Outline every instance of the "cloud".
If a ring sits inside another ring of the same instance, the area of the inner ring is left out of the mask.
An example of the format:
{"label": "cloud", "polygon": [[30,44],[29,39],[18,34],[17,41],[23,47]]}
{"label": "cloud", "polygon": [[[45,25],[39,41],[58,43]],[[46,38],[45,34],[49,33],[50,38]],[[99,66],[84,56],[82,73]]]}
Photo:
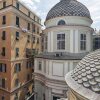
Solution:
{"label": "cloud", "polygon": [[91,25],[95,28],[100,29],[99,25],[100,27],[100,12],[99,14],[100,10],[100,4],[99,0],[91,0],[91,2],[88,0],[81,0],[79,1],[86,5],[89,10],[91,14],[91,18],[93,19],[93,25]]}
{"label": "cloud", "polygon": [[35,4],[40,3],[40,0],[18,0],[21,2],[26,6],[32,11],[36,13],[37,11],[37,5]]}
{"label": "cloud", "polygon": [[40,2],[40,0],[33,0],[33,3],[35,1],[36,2]]}

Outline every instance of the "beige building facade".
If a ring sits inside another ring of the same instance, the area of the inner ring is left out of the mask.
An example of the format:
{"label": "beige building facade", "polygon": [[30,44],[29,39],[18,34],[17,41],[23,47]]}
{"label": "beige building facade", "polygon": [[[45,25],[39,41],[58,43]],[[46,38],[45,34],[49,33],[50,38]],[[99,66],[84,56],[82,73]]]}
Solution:
{"label": "beige building facade", "polygon": [[32,92],[34,81],[33,83],[32,73],[34,70],[34,63],[32,59],[32,55],[33,57],[36,53],[40,52],[40,42],[41,24],[41,20],[36,14],[31,11],[20,2],[17,0],[1,0],[0,3],[0,44],[0,100],[22,100],[26,99],[28,100],[31,95],[33,95],[33,90]]}

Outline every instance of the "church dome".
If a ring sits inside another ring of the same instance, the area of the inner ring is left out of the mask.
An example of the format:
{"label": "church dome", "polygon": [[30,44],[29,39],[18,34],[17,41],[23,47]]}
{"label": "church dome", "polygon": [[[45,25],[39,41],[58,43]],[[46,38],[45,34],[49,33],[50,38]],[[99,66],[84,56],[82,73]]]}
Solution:
{"label": "church dome", "polygon": [[98,50],[89,54],[81,60],[77,66],[74,70],[73,72],[72,70],[71,76],[73,80],[74,78],[74,82],[75,81],[82,86],[89,89],[90,90],[98,94],[100,94],[100,50]]}
{"label": "church dome", "polygon": [[85,6],[81,3],[76,0],[62,0],[54,6],[49,12],[47,15],[46,20],[46,21],[50,19],[57,18],[55,17],[68,16],[79,16],[84,17],[91,18],[90,13],[86,6]]}

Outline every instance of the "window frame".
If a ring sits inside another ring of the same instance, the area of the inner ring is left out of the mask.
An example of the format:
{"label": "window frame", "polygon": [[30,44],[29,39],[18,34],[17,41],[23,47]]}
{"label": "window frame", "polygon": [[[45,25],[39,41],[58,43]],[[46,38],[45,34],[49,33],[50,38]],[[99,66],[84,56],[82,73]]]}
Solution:
{"label": "window frame", "polygon": [[3,8],[6,8],[6,1],[3,1]]}
{"label": "window frame", "polygon": [[16,49],[15,53],[16,51],[15,56],[18,57],[19,57],[19,48],[16,48]]}
{"label": "window frame", "polygon": [[20,5],[17,1],[16,3],[16,7],[19,11]]}
{"label": "window frame", "polygon": [[20,27],[20,22],[19,24],[20,20],[19,22],[19,18],[20,17],[16,16],[16,26],[19,27]]}
{"label": "window frame", "polygon": [[19,40],[19,33],[20,32],[16,31],[16,40]]}
{"label": "window frame", "polygon": [[40,60],[38,63],[38,70],[41,71],[42,69],[42,62]]}
{"label": "window frame", "polygon": [[86,34],[80,34],[80,50],[84,51],[85,49],[86,51],[86,42],[87,41],[86,37],[87,39]]}
{"label": "window frame", "polygon": [[19,85],[19,79],[17,79],[19,78],[15,79],[15,87],[18,87]]}
{"label": "window frame", "polygon": [[5,25],[6,23],[6,16],[4,16],[6,15],[2,16],[2,25]]}
{"label": "window frame", "polygon": [[2,47],[2,54],[1,52],[2,56],[4,56],[5,58],[6,54],[6,48],[4,47]]}
{"label": "window frame", "polygon": [[44,49],[47,50],[48,48],[48,36],[46,35],[44,39]]}
{"label": "window frame", "polygon": [[2,31],[2,40],[6,40],[6,31]]}
{"label": "window frame", "polygon": [[31,26],[29,22],[27,25],[27,30],[30,30],[30,26]]}
{"label": "window frame", "polygon": [[14,73],[17,73],[21,71],[21,63],[16,63],[14,67]]}
{"label": "window frame", "polygon": [[3,63],[0,63],[0,72],[6,73],[7,71],[7,65]]}
{"label": "window frame", "polygon": [[58,23],[58,25],[66,25],[66,22],[64,20],[60,20]]}
{"label": "window frame", "polygon": [[58,34],[57,35],[57,50],[65,50],[65,33],[60,33]]}

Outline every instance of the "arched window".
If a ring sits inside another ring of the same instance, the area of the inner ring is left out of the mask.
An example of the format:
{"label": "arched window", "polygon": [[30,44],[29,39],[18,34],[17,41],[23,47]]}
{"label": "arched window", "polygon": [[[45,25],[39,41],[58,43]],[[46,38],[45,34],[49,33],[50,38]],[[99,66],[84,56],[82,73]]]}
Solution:
{"label": "arched window", "polygon": [[64,20],[60,20],[58,23],[58,25],[65,25],[66,24]]}

